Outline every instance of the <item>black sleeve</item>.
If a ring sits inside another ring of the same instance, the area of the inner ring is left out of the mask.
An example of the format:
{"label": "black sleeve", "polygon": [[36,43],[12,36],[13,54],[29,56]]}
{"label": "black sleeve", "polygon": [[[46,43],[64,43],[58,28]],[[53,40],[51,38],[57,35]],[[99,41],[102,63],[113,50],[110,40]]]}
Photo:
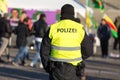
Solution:
{"label": "black sleeve", "polygon": [[120,40],[120,27],[119,25],[118,32],[118,36]]}
{"label": "black sleeve", "polygon": [[10,34],[12,33],[12,29],[9,23],[9,21],[6,21],[5,25],[6,27],[6,32]]}
{"label": "black sleeve", "polygon": [[26,29],[25,33],[26,31],[26,37],[30,36],[29,35],[29,31],[28,26],[24,27],[26,28],[25,31]]}
{"label": "black sleeve", "polygon": [[33,25],[32,30],[35,32],[37,22],[36,21]]}
{"label": "black sleeve", "polygon": [[46,33],[48,29],[47,23],[45,23],[44,26],[44,32]]}
{"label": "black sleeve", "polygon": [[35,23],[37,22],[35,22],[32,27],[32,29],[30,33],[32,34],[30,35],[35,35]]}
{"label": "black sleeve", "polygon": [[93,54],[93,43],[92,42],[86,33],[85,32],[85,36],[82,42],[81,46],[82,58],[85,59],[86,59]]}
{"label": "black sleeve", "polygon": [[41,60],[45,70],[47,71],[45,72],[49,72],[49,60],[51,48],[51,39],[49,37],[49,31],[51,30],[48,30],[45,35],[42,41],[40,53],[41,57]]}
{"label": "black sleeve", "polygon": [[99,37],[100,39],[104,36],[101,34],[101,27],[99,25],[97,32],[98,39]]}

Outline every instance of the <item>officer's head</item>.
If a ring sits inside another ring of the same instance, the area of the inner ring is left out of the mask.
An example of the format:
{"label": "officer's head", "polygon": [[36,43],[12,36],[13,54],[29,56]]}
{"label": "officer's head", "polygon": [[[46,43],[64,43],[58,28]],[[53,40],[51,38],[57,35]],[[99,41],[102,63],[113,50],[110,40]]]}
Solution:
{"label": "officer's head", "polygon": [[74,19],[74,13],[75,15],[74,11],[74,7],[70,4],[66,4],[62,6],[64,7],[61,8],[61,19]]}

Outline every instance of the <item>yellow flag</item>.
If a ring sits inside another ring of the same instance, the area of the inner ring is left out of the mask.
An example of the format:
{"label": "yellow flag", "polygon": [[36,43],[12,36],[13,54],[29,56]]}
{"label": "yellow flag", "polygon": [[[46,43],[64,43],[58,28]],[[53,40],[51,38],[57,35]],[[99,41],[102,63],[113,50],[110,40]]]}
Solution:
{"label": "yellow flag", "polygon": [[0,10],[5,13],[9,12],[8,11],[7,1],[5,0],[0,0]]}
{"label": "yellow flag", "polygon": [[92,26],[91,19],[90,19],[88,10],[86,10],[86,17],[85,21],[88,27],[90,28]]}
{"label": "yellow flag", "polygon": [[105,19],[107,24],[108,24],[111,30],[112,36],[116,38],[118,38],[118,30],[116,26],[115,26],[113,22],[108,15],[105,14],[103,17],[103,19]]}

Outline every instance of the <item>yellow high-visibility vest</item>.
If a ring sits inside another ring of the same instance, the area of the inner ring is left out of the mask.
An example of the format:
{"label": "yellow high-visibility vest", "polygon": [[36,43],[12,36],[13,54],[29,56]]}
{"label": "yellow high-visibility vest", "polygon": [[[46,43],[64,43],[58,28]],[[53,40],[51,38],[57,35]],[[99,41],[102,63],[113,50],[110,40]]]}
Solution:
{"label": "yellow high-visibility vest", "polygon": [[84,38],[85,32],[83,28],[83,25],[80,24],[71,20],[61,20],[61,21],[55,24],[51,25],[50,30],[49,37],[51,40],[51,45],[52,45],[51,47],[50,60],[54,61],[65,62],[73,64],[75,66],[82,61],[81,46],[81,44]]}

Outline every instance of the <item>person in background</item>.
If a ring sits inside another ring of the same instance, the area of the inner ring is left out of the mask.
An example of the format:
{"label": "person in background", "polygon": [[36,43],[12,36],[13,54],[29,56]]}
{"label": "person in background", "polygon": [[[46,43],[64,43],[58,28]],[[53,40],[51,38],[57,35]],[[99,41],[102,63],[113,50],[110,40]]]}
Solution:
{"label": "person in background", "polygon": [[[75,20],[74,13],[75,15],[74,7],[70,4],[66,4],[62,6],[61,11],[61,20],[58,22],[50,26],[49,30],[46,33],[42,41],[40,53],[41,55],[41,60],[43,64],[44,68],[49,74],[50,80],[80,80],[81,74],[81,67],[83,68],[84,66],[82,65],[83,61],[84,60],[91,56],[93,53],[93,48],[91,40],[89,38],[85,32],[83,25],[79,23],[75,22]],[[85,55],[82,55],[83,54]]]}
{"label": "person in background", "polygon": [[102,19],[97,32],[98,36],[100,40],[101,47],[102,55],[103,58],[107,58],[108,56],[108,52],[109,40],[111,36],[110,28],[109,27],[106,23],[105,19]]}
{"label": "person in background", "polygon": [[19,22],[19,11],[17,9],[13,9],[11,10],[11,14],[12,16],[10,18],[10,25],[12,28],[13,33],[14,32],[18,26]]}
{"label": "person in background", "polygon": [[7,56],[8,54],[8,48],[7,48],[9,41],[10,36],[11,38],[12,28],[10,27],[9,20],[9,16],[6,12],[4,15],[4,17],[1,17],[0,20],[0,36],[2,44],[1,43],[0,52],[0,62],[4,62],[1,58],[5,50],[7,50]]}
{"label": "person in background", "polygon": [[[34,34],[34,30],[32,28],[30,31],[30,37],[28,39],[29,43],[28,44],[30,49],[33,49],[31,50],[35,49],[35,39],[33,39],[34,37],[33,32]],[[36,20],[34,22],[39,20],[40,18],[40,14],[41,16],[40,12],[38,15],[37,13]],[[29,39],[32,39],[32,41],[29,41]],[[29,65],[29,64],[28,63],[28,65]]]}
{"label": "person in background", "polygon": [[[35,66],[36,63],[39,59],[41,63],[40,53],[39,55],[40,50],[40,46],[41,46],[42,39],[47,29],[46,16],[45,14],[41,14],[40,17],[40,19],[34,23],[33,28],[33,29],[35,36],[35,43],[37,52],[36,53],[30,65],[31,67]],[[42,67],[42,64],[40,64],[40,67]]]}
{"label": "person in background", "polygon": [[27,23],[29,32],[30,33],[32,29],[32,22],[30,18],[28,17],[26,12],[24,11],[23,11],[20,17],[20,22],[24,22],[23,21],[25,18],[29,20],[28,21]]}
{"label": "person in background", "polygon": [[16,43],[18,48],[19,48],[18,54],[17,54],[12,63],[13,65],[18,66],[19,66],[18,63],[19,59],[20,60],[23,62],[20,64],[24,65],[25,64],[24,60],[24,56],[27,54],[28,54],[27,40],[28,34],[29,36],[28,29],[28,24],[27,26],[28,19],[26,18],[21,22],[20,22],[18,27],[16,31],[17,37]]}
{"label": "person in background", "polygon": [[[113,47],[114,50],[117,50],[117,47],[119,43],[119,39],[118,38],[114,38],[114,42]],[[118,16],[115,20],[115,22],[114,23],[118,30],[120,23],[120,16]]]}
{"label": "person in background", "polygon": [[10,48],[11,47],[16,47],[16,45],[14,44],[16,40],[16,35],[14,34],[16,30],[17,26],[18,28],[19,20],[19,13],[18,9],[12,9],[11,11],[10,24],[11,28],[12,26],[12,35],[9,41]]}
{"label": "person in background", "polygon": [[118,32],[118,36],[119,48],[119,56],[120,54],[120,25],[119,23]]}
{"label": "person in background", "polygon": [[[24,19],[27,19],[27,26],[28,30],[27,43],[26,47],[28,48],[29,41],[28,43],[28,41],[30,33],[29,26],[31,26],[31,24],[29,24],[29,22],[30,18],[28,17],[26,12],[24,11],[23,11],[20,17],[20,19],[19,23],[23,23]],[[26,59],[29,60],[29,53],[27,53],[25,54],[23,59],[21,59],[22,65],[24,64],[26,65],[28,64],[25,64],[24,60]]]}
{"label": "person in background", "polygon": [[[80,80],[86,80],[85,69],[85,63],[83,63],[84,66],[83,67],[81,70],[81,73]],[[77,22],[81,24],[81,22],[80,18],[75,18],[75,22]],[[82,55],[84,55],[83,52]],[[85,60],[83,61],[85,62]]]}

